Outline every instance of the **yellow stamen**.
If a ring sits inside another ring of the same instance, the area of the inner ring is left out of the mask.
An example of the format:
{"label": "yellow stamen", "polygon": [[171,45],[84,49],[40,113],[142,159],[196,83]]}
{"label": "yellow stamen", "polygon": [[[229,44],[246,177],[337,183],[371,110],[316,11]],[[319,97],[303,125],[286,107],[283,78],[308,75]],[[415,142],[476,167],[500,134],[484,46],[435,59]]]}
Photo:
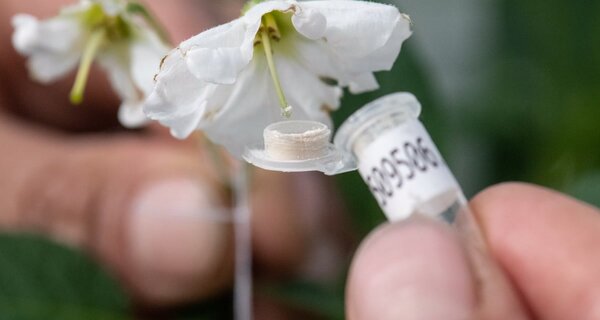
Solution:
{"label": "yellow stamen", "polygon": [[271,38],[278,40],[280,39],[280,34],[274,17],[270,14],[263,15],[263,21],[262,26],[259,32],[261,43],[262,43],[270,73],[272,79],[277,93],[282,111],[282,115],[286,118],[290,118],[292,109],[285,98],[275,66],[271,44]]}
{"label": "yellow stamen", "polygon": [[270,14],[265,14],[263,17],[263,26],[265,27],[270,38],[276,41],[278,41],[281,39],[281,35],[278,28],[277,23],[273,15],[274,14],[268,13]]}
{"label": "yellow stamen", "polygon": [[79,67],[73,87],[70,94],[70,102],[78,106],[82,101],[90,70],[95,57],[98,51],[105,39],[106,33],[104,28],[99,28],[91,34],[85,46],[83,54],[81,58]]}

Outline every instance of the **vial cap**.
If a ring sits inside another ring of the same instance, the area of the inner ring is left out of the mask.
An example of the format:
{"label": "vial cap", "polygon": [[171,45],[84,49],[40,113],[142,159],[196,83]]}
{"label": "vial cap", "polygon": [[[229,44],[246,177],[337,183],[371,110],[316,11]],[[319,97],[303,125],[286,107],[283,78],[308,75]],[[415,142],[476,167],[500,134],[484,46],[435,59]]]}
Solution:
{"label": "vial cap", "polygon": [[343,123],[337,131],[334,141],[336,147],[344,152],[352,154],[354,143],[358,137],[371,128],[379,121],[393,117],[403,117],[418,118],[421,111],[421,105],[413,94],[406,92],[397,92],[379,98],[367,104],[354,113],[347,119]]}

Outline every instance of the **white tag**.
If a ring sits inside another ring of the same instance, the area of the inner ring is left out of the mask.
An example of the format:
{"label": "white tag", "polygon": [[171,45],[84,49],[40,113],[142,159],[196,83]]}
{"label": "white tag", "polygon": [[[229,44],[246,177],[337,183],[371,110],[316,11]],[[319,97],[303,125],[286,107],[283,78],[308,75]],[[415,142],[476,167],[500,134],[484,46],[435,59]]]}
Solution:
{"label": "white tag", "polygon": [[390,221],[401,220],[416,212],[432,216],[438,215],[455,203],[462,193],[459,186],[424,127],[417,119],[411,119],[394,128],[387,131],[370,144],[361,150],[358,155],[359,163],[359,172],[386,215]]}

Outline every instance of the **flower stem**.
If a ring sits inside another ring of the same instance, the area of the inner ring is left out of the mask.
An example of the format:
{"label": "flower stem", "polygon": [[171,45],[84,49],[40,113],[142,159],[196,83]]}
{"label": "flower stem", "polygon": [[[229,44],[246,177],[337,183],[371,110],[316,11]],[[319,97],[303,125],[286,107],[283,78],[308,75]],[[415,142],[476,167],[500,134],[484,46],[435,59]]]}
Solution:
{"label": "flower stem", "polygon": [[73,87],[70,94],[70,102],[78,106],[82,101],[90,70],[96,54],[104,41],[106,32],[102,27],[92,32],[85,46],[83,54],[81,58],[79,67]]}
{"label": "flower stem", "polygon": [[274,62],[272,49],[270,39],[270,32],[278,36],[278,30],[274,19],[271,15],[267,14],[264,17],[263,26],[260,31],[261,42],[263,45],[264,50],[271,77],[273,81],[279,100],[280,106],[282,110],[282,114],[285,118],[289,118],[291,115],[292,107],[288,103],[283,92]]}

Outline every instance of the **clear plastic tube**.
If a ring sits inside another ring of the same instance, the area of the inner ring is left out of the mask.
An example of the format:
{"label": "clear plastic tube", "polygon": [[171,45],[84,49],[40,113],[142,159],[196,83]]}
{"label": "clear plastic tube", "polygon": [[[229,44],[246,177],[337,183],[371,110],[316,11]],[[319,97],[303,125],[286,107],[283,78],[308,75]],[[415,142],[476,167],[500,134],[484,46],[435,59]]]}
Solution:
{"label": "clear plastic tube", "polygon": [[395,93],[383,97],[368,104],[355,113],[344,122],[336,134],[334,141],[335,146],[342,151],[353,155],[360,174],[390,221],[401,220],[415,213],[441,218],[452,223],[458,211],[466,207],[466,200],[461,189],[423,125],[418,119],[421,107],[416,98],[410,93]]}

